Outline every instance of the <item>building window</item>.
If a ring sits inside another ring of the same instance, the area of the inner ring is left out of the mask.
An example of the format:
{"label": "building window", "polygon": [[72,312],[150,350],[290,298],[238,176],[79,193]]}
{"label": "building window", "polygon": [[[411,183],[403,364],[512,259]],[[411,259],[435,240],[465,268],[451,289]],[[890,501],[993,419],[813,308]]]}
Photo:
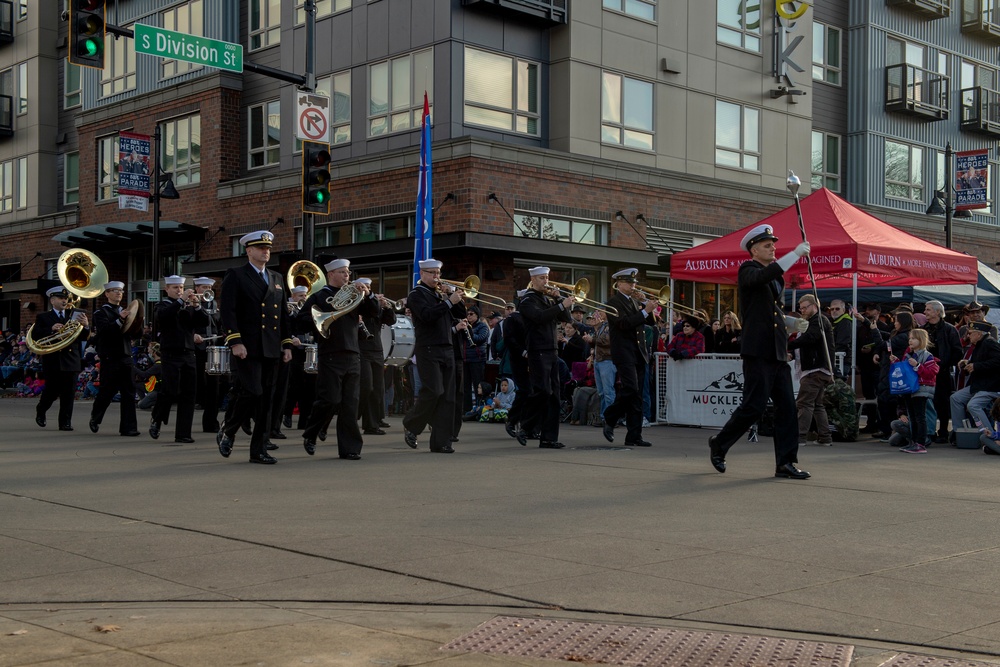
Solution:
{"label": "building window", "polygon": [[21,63],[16,66],[17,72],[17,115],[23,115],[27,113],[28,109],[28,94],[29,90],[28,77],[28,68],[27,63]]}
{"label": "building window", "polygon": [[134,90],[136,86],[136,58],[132,40],[128,39],[107,39],[105,43],[105,63],[100,84],[101,96],[106,97],[129,90]]}
{"label": "building window", "polygon": [[580,220],[562,217],[556,217],[527,213],[515,213],[514,235],[529,238],[590,245],[606,245],[606,223],[590,220]]}
{"label": "building window", "polygon": [[64,61],[65,65],[64,74],[64,108],[67,109],[79,106],[82,101],[81,68],[77,65]]}
{"label": "building window", "polygon": [[759,172],[760,150],[759,136],[760,132],[760,111],[754,108],[717,100],[716,105],[716,165]]}
{"label": "building window", "polygon": [[[351,5],[351,0],[316,0],[316,18],[318,19],[332,14],[350,9]],[[304,7],[305,3],[301,0],[298,0],[296,4],[296,25],[301,25],[305,23],[305,12]]]}
{"label": "building window", "polygon": [[13,175],[14,165],[12,160],[0,162],[0,214],[10,213],[13,209],[14,190],[13,181]]}
{"label": "building window", "polygon": [[316,228],[314,236],[314,246],[318,248],[349,245],[355,243],[361,243],[406,238],[412,237],[414,215],[402,215],[388,218],[377,218],[349,223],[322,226]]}
{"label": "building window", "polygon": [[64,161],[64,203],[67,204],[79,203],[79,152],[65,154]]}
{"label": "building window", "polygon": [[[315,94],[328,97],[331,101],[330,135],[332,145],[345,144],[351,142],[351,72],[350,70],[317,79]],[[294,153],[302,152],[302,140],[296,136]]]}
{"label": "building window", "polygon": [[819,23],[813,23],[813,79],[840,86],[841,80],[841,30]]}
{"label": "building window", "polygon": [[97,154],[97,167],[98,171],[97,188],[97,195],[98,201],[108,201],[117,197],[119,145],[117,134],[98,139]]}
{"label": "building window", "polygon": [[280,104],[277,100],[249,107],[249,148],[248,167],[252,169],[279,164],[280,158]]}
{"label": "building window", "polygon": [[422,116],[424,91],[433,106],[433,51],[428,49],[371,65],[369,69],[370,92],[369,115],[369,137],[408,130],[420,126]]}
{"label": "building window", "polygon": [[465,47],[465,97],[464,118],[466,123],[538,136],[539,131],[538,102],[539,95],[538,64],[502,55]]}
{"label": "building window", "polygon": [[968,117],[979,112],[975,109],[977,101],[975,88],[980,87],[991,90],[997,90],[997,70],[993,68],[972,61],[962,60],[960,66],[960,88],[962,96],[963,112],[963,119]]}
{"label": "building window", "polygon": [[18,12],[17,16],[18,20],[22,20],[27,18],[28,12],[28,0],[18,0]]}
{"label": "building window", "polygon": [[885,141],[885,193],[886,197],[918,201],[923,201],[923,149],[919,147],[891,141]]}
{"label": "building window", "polygon": [[609,72],[602,72],[602,115],[601,138],[602,143],[615,144],[649,151],[653,150],[653,84]]}
{"label": "building window", "polygon": [[825,187],[835,192],[840,192],[840,136],[828,134],[822,132],[812,131],[812,189],[814,190]]}
{"label": "building window", "polygon": [[717,42],[760,53],[761,39],[761,20],[760,3],[750,3],[743,0],[717,0]]}
{"label": "building window", "polygon": [[648,20],[653,21],[655,12],[656,0],[603,0],[603,4],[604,8],[621,12],[629,15]]}
{"label": "building window", "polygon": [[28,169],[28,157],[22,157],[17,160],[18,184],[16,195],[16,209],[27,209],[28,183],[29,174]]}
{"label": "building window", "polygon": [[163,172],[173,172],[172,179],[176,186],[182,186],[200,183],[200,115],[194,115],[169,121],[161,124],[161,161]]}
{"label": "building window", "polygon": [[252,51],[278,44],[280,40],[280,12],[281,4],[280,0],[250,0],[250,23],[249,50]]}
{"label": "building window", "polygon": [[[166,11],[162,13],[162,27],[169,30],[195,36],[204,36],[203,19],[203,5],[202,0],[191,0],[189,2]],[[196,69],[200,69],[203,65],[172,59],[161,59],[161,75],[164,79]]]}

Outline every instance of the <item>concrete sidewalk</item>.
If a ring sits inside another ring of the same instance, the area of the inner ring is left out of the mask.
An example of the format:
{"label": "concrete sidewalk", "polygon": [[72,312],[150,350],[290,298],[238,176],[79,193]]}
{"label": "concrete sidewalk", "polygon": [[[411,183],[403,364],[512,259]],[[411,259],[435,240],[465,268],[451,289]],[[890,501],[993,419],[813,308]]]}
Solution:
{"label": "concrete sidewalk", "polygon": [[[72,434],[34,425],[34,399],[0,400],[0,665],[448,665],[557,664],[549,660],[440,650],[498,615],[742,633],[853,645],[853,665],[876,666],[903,651],[1000,665],[1000,582],[993,565],[1000,557],[1000,503],[996,483],[1000,457],[939,446],[924,455],[907,455],[873,441],[801,449],[800,466],[814,474],[809,481],[776,480],[770,439],[737,445],[729,455],[729,471],[721,476],[708,464],[707,430],[661,427],[646,430],[650,449],[610,449],[597,428],[565,426],[562,451],[520,447],[497,425],[465,424],[454,455],[441,455],[405,447],[398,418],[385,436],[367,437],[362,461],[339,460],[330,440],[308,457],[295,430],[280,446],[277,466],[250,465],[243,433],[231,458],[220,458],[212,435],[195,433],[195,445],[172,446],[172,423],[159,439],[117,437],[117,408],[111,409],[98,436],[86,428],[91,403],[78,401]],[[141,431],[148,425],[148,413],[139,412]]]}

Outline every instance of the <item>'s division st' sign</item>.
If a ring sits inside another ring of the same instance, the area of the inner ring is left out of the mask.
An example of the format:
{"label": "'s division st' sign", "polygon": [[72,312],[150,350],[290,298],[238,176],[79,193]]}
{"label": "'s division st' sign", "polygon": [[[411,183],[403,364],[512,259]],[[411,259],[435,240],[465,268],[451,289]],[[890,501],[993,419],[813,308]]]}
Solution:
{"label": "'s division st' sign", "polygon": [[164,29],[138,23],[133,26],[134,36],[135,52],[188,62],[235,72],[243,72],[243,48],[241,44],[226,42]]}

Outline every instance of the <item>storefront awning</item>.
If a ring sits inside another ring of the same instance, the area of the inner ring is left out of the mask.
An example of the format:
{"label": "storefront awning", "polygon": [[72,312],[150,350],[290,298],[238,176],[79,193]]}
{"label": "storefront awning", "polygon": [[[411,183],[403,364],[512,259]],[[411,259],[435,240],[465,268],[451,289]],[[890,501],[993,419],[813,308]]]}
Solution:
{"label": "storefront awning", "polygon": [[[96,253],[120,251],[152,247],[153,225],[152,221],[114,223],[84,226],[63,232],[53,237],[53,240],[67,247],[84,247]],[[206,235],[207,229],[181,222],[160,220],[160,246],[172,244],[201,241]]]}

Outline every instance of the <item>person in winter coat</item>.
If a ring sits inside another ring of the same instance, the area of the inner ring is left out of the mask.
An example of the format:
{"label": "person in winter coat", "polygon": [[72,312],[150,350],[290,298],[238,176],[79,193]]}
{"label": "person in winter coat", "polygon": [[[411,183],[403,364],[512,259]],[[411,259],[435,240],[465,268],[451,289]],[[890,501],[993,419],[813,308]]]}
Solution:
{"label": "person in winter coat", "polygon": [[513,379],[506,378],[501,380],[500,387],[500,391],[494,396],[494,409],[510,410],[514,402],[516,395],[516,388]]}
{"label": "person in winter coat", "polygon": [[713,331],[714,342],[711,347],[713,352],[719,354],[740,354],[740,347],[741,325],[736,313],[728,311],[723,314],[720,327]]}
{"label": "person in winter coat", "polygon": [[464,354],[463,381],[463,406],[466,413],[474,409],[477,398],[476,392],[479,384],[483,382],[487,357],[487,341],[490,335],[488,325],[481,320],[481,312],[479,306],[472,305],[468,308],[466,319],[468,323],[469,338],[463,336]]}
{"label": "person in winter coat", "polygon": [[[907,447],[903,447],[899,450],[906,453],[922,454],[927,452],[925,445],[927,434],[926,405],[928,400],[933,398],[939,367],[938,362],[928,350],[929,338],[928,333],[921,329],[914,329],[909,332],[908,340],[909,346],[904,352],[902,360],[907,362],[916,370],[919,382],[918,391],[902,396],[910,426],[911,442]],[[893,363],[901,359],[893,355],[889,358]]]}
{"label": "person in winter coat", "polygon": [[832,444],[832,437],[829,426],[829,420],[824,401],[826,387],[834,381],[830,365],[834,352],[833,330],[831,322],[820,311],[819,304],[813,294],[803,294],[798,301],[799,311],[802,317],[808,321],[809,325],[806,331],[788,343],[787,347],[790,352],[798,350],[799,368],[801,372],[798,395],[796,401],[800,446],[807,444],[807,436],[814,418],[816,423],[817,441],[819,445],[828,446]]}
{"label": "person in winter coat", "polygon": [[694,317],[688,317],[684,321],[681,333],[674,336],[664,350],[673,360],[694,359],[697,355],[705,352],[705,338],[698,330],[701,325],[701,321]]}

